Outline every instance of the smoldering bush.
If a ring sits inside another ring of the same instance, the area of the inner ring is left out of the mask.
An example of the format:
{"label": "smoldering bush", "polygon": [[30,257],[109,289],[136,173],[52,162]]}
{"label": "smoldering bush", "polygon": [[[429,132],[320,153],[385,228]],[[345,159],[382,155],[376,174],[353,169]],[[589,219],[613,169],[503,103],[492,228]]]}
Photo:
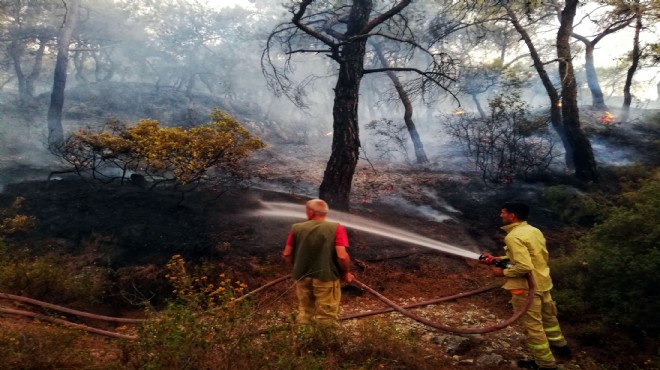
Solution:
{"label": "smoldering bush", "polygon": [[485,182],[494,183],[508,183],[520,178],[525,179],[544,172],[548,169],[558,155],[554,149],[554,142],[550,134],[547,121],[542,117],[534,117],[529,111],[527,104],[523,102],[519,94],[515,92],[507,95],[501,94],[489,101],[490,113],[487,117],[483,118],[464,112],[448,116],[444,124],[448,134],[459,141],[467,158],[474,163],[477,170],[481,172],[482,178]]}

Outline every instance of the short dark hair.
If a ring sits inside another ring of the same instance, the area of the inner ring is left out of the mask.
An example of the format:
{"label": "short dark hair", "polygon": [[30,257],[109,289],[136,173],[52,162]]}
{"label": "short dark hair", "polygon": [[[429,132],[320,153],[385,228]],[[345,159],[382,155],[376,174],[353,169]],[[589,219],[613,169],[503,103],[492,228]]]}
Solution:
{"label": "short dark hair", "polygon": [[527,204],[520,202],[508,202],[503,205],[502,209],[506,209],[507,212],[515,214],[521,221],[526,221],[529,215],[529,207]]}

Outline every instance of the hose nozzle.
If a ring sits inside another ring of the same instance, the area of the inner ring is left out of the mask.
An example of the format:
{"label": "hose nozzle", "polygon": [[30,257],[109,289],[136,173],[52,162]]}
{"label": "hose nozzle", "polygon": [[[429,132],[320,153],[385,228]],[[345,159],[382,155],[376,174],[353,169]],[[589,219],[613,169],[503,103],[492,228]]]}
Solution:
{"label": "hose nozzle", "polygon": [[493,257],[488,255],[483,254],[479,256],[479,261],[485,264],[493,266],[504,269],[510,268],[513,265],[510,263],[510,259],[506,258],[502,259],[497,257]]}

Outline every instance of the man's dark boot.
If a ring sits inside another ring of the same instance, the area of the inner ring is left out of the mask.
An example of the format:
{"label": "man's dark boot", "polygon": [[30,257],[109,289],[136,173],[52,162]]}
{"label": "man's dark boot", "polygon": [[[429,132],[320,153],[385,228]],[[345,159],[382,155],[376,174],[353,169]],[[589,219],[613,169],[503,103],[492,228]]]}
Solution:
{"label": "man's dark boot", "polygon": [[572,352],[570,348],[571,347],[565,346],[559,347],[551,346],[552,350],[556,356],[562,359],[570,359],[572,356]]}
{"label": "man's dark boot", "polygon": [[558,369],[556,367],[552,368],[539,367],[533,359],[531,360],[518,360],[516,365],[520,368],[528,369],[549,370],[554,370]]}

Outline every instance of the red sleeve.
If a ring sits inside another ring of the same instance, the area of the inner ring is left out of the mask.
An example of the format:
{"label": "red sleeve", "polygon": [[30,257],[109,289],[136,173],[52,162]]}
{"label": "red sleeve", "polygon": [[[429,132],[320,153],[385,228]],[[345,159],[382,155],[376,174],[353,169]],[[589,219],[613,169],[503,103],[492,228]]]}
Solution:
{"label": "red sleeve", "polygon": [[294,243],[292,230],[291,230],[288,236],[287,241],[285,245],[293,246],[293,242]]}
{"label": "red sleeve", "polygon": [[335,243],[336,246],[343,246],[347,247],[349,246],[347,233],[345,228],[340,224],[339,224],[336,230]]}

